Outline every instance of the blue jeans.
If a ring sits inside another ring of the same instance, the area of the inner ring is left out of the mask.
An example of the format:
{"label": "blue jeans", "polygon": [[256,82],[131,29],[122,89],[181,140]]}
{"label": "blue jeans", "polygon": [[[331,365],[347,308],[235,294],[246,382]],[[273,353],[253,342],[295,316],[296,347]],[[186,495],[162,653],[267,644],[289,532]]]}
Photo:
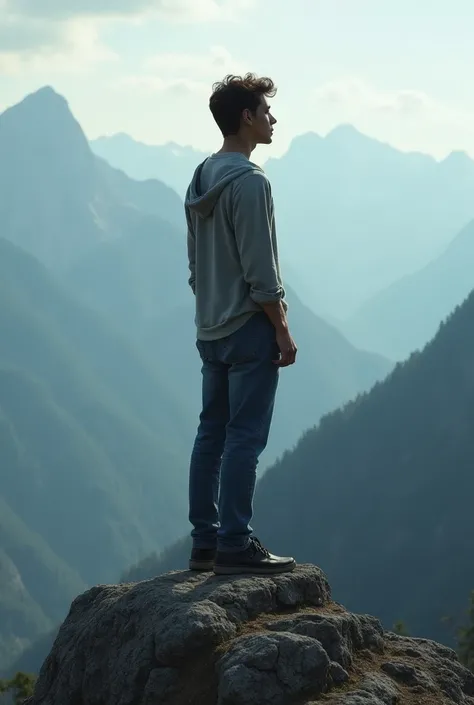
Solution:
{"label": "blue jeans", "polygon": [[222,551],[238,551],[247,548],[252,530],[250,526],[258,460],[267,443],[278,382],[279,368],[272,362],[280,357],[274,327],[264,313],[257,312],[240,329],[226,338],[210,341],[196,341],[202,361],[202,412],[190,464],[189,498],[190,504],[189,519],[194,528],[191,532],[194,548],[215,548]]}

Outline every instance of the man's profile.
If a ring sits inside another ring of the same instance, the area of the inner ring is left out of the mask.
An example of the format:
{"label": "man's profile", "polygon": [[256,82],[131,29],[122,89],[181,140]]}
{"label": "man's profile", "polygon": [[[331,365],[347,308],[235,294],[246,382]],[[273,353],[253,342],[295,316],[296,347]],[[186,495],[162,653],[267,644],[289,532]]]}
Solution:
{"label": "man's profile", "polygon": [[280,368],[294,363],[297,351],[287,324],[285,296],[280,274],[272,194],[269,182],[262,169],[249,160],[257,144],[271,144],[275,122],[267,100],[276,94],[273,80],[248,74],[243,77],[231,76],[214,85],[209,107],[224,139],[221,149],[203,162],[196,170],[186,195],[185,207],[188,230],[189,282],[196,299],[197,346],[202,362],[202,411],[190,463],[189,495],[193,545],[189,568],[196,570],[213,570],[218,574],[256,573],[269,574],[291,571],[295,566],[294,558],[273,556],[253,534],[250,525],[258,459],[266,446],[271,423]]}

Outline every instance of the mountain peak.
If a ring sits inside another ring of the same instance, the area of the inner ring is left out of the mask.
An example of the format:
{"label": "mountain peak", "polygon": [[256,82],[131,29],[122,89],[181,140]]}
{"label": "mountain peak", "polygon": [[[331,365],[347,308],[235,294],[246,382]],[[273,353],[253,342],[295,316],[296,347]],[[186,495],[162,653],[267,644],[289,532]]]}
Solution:
{"label": "mountain peak", "polygon": [[295,136],[292,141],[291,147],[295,146],[299,147],[301,146],[306,147],[321,144],[322,138],[317,132],[311,131]]}
{"label": "mountain peak", "polygon": [[340,146],[346,148],[358,148],[365,151],[369,149],[388,149],[394,152],[399,151],[389,145],[378,140],[360,131],[352,124],[344,123],[337,126],[327,133],[325,139],[326,143],[335,146]]}
{"label": "mountain peak", "polygon": [[143,144],[133,138],[128,134],[124,132],[118,132],[111,134],[103,134],[98,137],[94,140],[95,143],[99,143],[112,142],[116,144],[122,145],[137,144]]}
{"label": "mountain peak", "polygon": [[50,85],[46,85],[25,96],[25,101],[30,100],[60,100],[66,102],[65,98],[60,94]]}
{"label": "mountain peak", "polygon": [[26,113],[30,116],[33,111],[43,114],[48,111],[51,114],[60,112],[67,113],[72,117],[68,104],[65,98],[54,90],[51,86],[47,85],[28,95],[20,102],[6,110],[0,117],[3,119],[10,115],[14,115],[16,121],[22,113]]}
{"label": "mountain peak", "polygon": [[[7,237],[48,264],[66,261],[66,250],[73,251],[72,239],[79,243],[85,242],[88,218],[88,208],[94,197],[96,186],[96,161],[80,126],[70,111],[67,101],[50,87],[45,87],[29,95],[20,102],[0,115],[0,179],[3,185],[1,208],[7,224],[6,231]],[[82,229],[77,221],[78,213],[83,214]],[[10,213],[12,226],[8,226]]]}
{"label": "mountain peak", "polygon": [[461,169],[474,169],[474,162],[467,152],[463,150],[454,150],[444,159],[440,163],[443,167],[456,170]]}
{"label": "mountain peak", "polygon": [[325,145],[332,148],[357,149],[366,151],[370,147],[376,148],[386,146],[375,139],[364,134],[351,124],[345,123],[337,126],[328,132],[324,138],[315,132],[309,132],[296,136],[292,141],[288,153],[298,156],[302,155],[305,156],[313,150],[319,150]]}
{"label": "mountain peak", "polygon": [[[305,156],[310,152],[319,148],[323,141],[322,137],[315,132],[312,131],[298,135],[293,138],[285,155],[283,156],[293,158],[297,160]],[[265,167],[270,166],[270,167],[280,159],[274,157],[267,160]]]}
{"label": "mountain peak", "polygon": [[383,141],[359,131],[356,127],[351,124],[340,124],[327,133],[325,143],[333,149],[340,149],[351,154],[355,157],[361,158],[365,160],[369,158],[378,159],[404,159],[409,160],[414,164],[426,164],[435,162],[434,157],[418,152],[405,152],[387,142]]}
{"label": "mountain peak", "polygon": [[6,110],[0,116],[0,124],[3,128],[17,126],[18,131],[27,128],[31,131],[38,129],[45,130],[53,130],[57,136],[58,125],[67,123],[74,124],[76,130],[80,128],[70,110],[67,100],[50,86],[45,86],[28,95],[18,103]]}
{"label": "mountain peak", "polygon": [[347,139],[352,138],[368,140],[371,138],[361,132],[353,125],[349,123],[341,123],[328,132],[326,136],[326,139],[342,138]]}
{"label": "mountain peak", "polygon": [[[20,153],[33,164],[36,170],[44,169],[49,171],[53,162],[67,164],[81,163],[81,169],[93,158],[86,138],[79,124],[74,117],[69,107],[67,100],[50,86],[45,86],[28,95],[19,103],[9,108],[0,115],[0,140],[14,163]],[[72,171],[68,165],[67,172]]]}

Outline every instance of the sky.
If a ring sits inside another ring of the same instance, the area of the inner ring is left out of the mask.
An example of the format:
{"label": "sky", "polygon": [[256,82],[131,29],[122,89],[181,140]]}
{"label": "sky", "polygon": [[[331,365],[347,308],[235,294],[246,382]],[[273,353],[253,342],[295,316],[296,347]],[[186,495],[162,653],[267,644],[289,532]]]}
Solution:
{"label": "sky", "polygon": [[21,100],[26,95],[48,84],[64,96],[89,138],[123,131],[144,142],[159,144],[171,141],[207,150],[220,147],[220,136],[207,107],[212,83],[227,74],[251,71],[272,77],[279,89],[271,104],[278,124],[268,156],[283,154],[295,136],[311,130],[323,135],[341,123],[351,123],[364,133],[404,150],[418,150],[443,159],[452,150],[464,150],[474,156],[474,89],[471,70],[474,65],[474,2],[468,0],[222,0],[0,0],[0,111]]}

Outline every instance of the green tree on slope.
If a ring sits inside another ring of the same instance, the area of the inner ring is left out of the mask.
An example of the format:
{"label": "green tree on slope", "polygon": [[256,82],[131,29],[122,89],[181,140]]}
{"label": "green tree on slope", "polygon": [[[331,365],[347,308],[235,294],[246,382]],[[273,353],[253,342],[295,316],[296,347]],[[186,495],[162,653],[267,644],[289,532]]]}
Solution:
{"label": "green tree on slope", "polygon": [[36,679],[34,675],[18,672],[11,680],[4,680],[0,679],[0,694],[12,693],[15,705],[21,705],[25,699],[33,694],[34,686]]}
{"label": "green tree on slope", "polygon": [[458,632],[458,654],[462,663],[470,669],[474,671],[474,591],[472,591],[470,597],[470,602],[467,614],[467,620],[466,625],[460,628]]}

